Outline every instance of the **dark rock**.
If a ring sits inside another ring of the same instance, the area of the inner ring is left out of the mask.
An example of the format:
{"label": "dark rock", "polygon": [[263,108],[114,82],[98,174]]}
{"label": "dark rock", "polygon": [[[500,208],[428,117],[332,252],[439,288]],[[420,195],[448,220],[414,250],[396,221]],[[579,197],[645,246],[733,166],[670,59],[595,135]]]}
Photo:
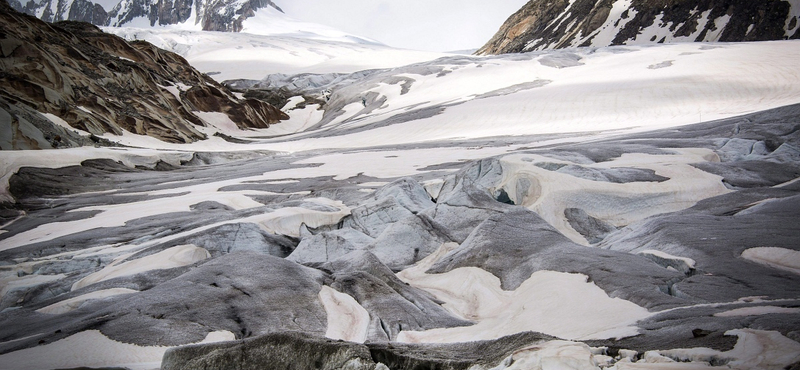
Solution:
{"label": "dark rock", "polygon": [[[97,136],[106,133],[121,135],[123,130],[175,143],[187,143],[207,138],[194,125],[205,125],[192,111],[196,110],[224,112],[241,128],[263,128],[289,117],[267,103],[255,100],[239,101],[223,86],[189,66],[186,60],[176,54],[159,49],[144,41],[129,43],[116,36],[107,34],[87,23],[68,21],[51,24],[17,12],[2,1],[0,16],[2,26],[4,63],[0,69],[0,80],[5,88],[0,93],[0,119],[12,121],[9,129],[0,130],[0,145],[14,149],[25,149],[74,146],[88,142],[73,131],[42,122],[43,118],[30,112],[22,112],[12,106],[18,103],[39,112],[52,114],[62,119],[70,126]],[[162,86],[175,86],[180,84],[192,87],[178,97]],[[91,3],[82,0],[70,3],[74,6]]]}
{"label": "dark rock", "polygon": [[[790,10],[791,6],[787,1],[774,0],[755,2],[743,0],[715,0],[698,3],[673,0],[669,1],[634,0],[615,19],[610,10],[620,4],[609,0],[559,0],[544,2],[529,2],[505,21],[497,33],[475,53],[480,55],[514,53],[536,50],[555,49],[583,46],[601,46],[668,42],[676,38],[698,35],[692,39],[676,41],[720,41],[724,42],[778,40],[798,37],[797,28],[790,27],[786,29],[787,24],[795,19]],[[638,40],[637,37],[643,29],[654,26],[663,28],[669,35],[660,39]],[[602,28],[607,32],[612,32],[613,38],[600,40],[593,38]],[[731,17],[721,31],[716,29],[715,20],[723,17]],[[707,13],[708,18],[701,20],[701,15]],[[698,28],[701,23],[706,24],[702,29]]]}
{"label": "dark rock", "polygon": [[697,329],[693,329],[692,332],[693,337],[697,338],[702,337],[709,336],[707,335],[711,334],[711,331],[698,328]]}

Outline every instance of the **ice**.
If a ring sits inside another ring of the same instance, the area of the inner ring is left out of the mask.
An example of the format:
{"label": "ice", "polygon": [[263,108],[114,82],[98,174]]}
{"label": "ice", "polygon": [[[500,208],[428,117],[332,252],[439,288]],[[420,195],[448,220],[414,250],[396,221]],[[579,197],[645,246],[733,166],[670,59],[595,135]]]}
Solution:
{"label": "ice", "polygon": [[327,286],[323,286],[319,294],[319,298],[323,305],[327,314],[327,320],[328,326],[325,336],[332,339],[339,339],[354,342],[363,343],[366,339],[369,327],[370,319],[368,312],[351,296],[337,291]]}
{"label": "ice", "polygon": [[[730,351],[722,352],[706,348],[662,350],[656,353],[683,362],[691,361],[699,363],[726,360],[728,368],[740,370],[760,369],[767,370],[781,370],[800,360],[800,343],[792,340],[775,331],[768,331],[749,329],[728,330],[725,334],[738,336],[738,340],[734,348]],[[628,367],[618,367],[623,370]],[[641,369],[649,369],[647,366]]]}
{"label": "ice", "polygon": [[[97,330],[87,330],[73,335],[53,343],[0,355],[0,364],[4,370],[31,370],[54,369],[85,367],[124,367],[133,370],[142,370],[159,369],[163,355],[171,347],[161,346],[139,346],[115,341],[110,339]],[[201,343],[216,342],[235,339],[233,333],[226,331],[218,331],[209,333]]]}
{"label": "ice", "polygon": [[524,331],[535,331],[567,339],[595,339],[620,338],[639,334],[635,322],[651,315],[647,310],[633,303],[617,298],[612,298],[594,284],[587,282],[586,275],[546,271],[537,271],[514,291],[501,290],[499,278],[484,270],[473,267],[458,268],[443,274],[425,274],[428,267],[457,245],[445,243],[438,251],[412,267],[398,273],[398,277],[412,286],[426,290],[445,303],[444,307],[457,316],[477,322],[473,326],[415,331],[403,331],[398,336],[397,341],[423,343],[472,341],[493,339]]}
{"label": "ice", "polygon": [[[670,179],[662,182],[630,182],[622,184],[584,179],[564,173],[549,170],[536,166],[537,162],[559,162],[546,157],[518,154],[502,157],[503,179],[494,189],[505,189],[515,204],[522,205],[536,212],[565,235],[577,243],[588,245],[588,241],[570,226],[569,222],[563,217],[566,208],[581,208],[591,216],[617,226],[624,226],[658,213],[685,209],[704,199],[730,192],[723,184],[720,177],[695,168],[692,163],[718,160],[717,154],[705,149],[675,149],[675,154],[661,155],[639,154],[625,154],[613,160],[586,166],[598,168],[628,167],[653,170],[656,174]],[[517,189],[520,179],[527,179],[528,189]],[[517,199],[517,194],[528,194],[523,199]]]}
{"label": "ice", "polygon": [[80,307],[85,302],[90,300],[101,299],[114,296],[135,293],[138,291],[125,288],[112,288],[110,289],[105,289],[92,292],[58,302],[35,311],[38,312],[48,314],[60,314],[72,311]]}
{"label": "ice", "polygon": [[66,274],[44,275],[35,274],[37,275],[26,275],[21,277],[13,276],[5,276],[0,279],[0,299],[4,297],[9,292],[15,289],[22,288],[31,287],[59,280],[65,278]]}
{"label": "ice", "polygon": [[132,275],[152,270],[174,268],[189,265],[194,263],[211,257],[208,251],[202,248],[192,245],[182,245],[166,249],[160,252],[140,258],[128,261],[123,258],[119,258],[101,270],[85,277],[73,284],[72,289],[73,291],[92,284],[117,277]]}
{"label": "ice", "polygon": [[763,306],[753,306],[749,307],[745,307],[722,312],[714,314],[714,316],[721,317],[749,316],[753,316],[771,314],[796,314],[800,313],[800,308],[794,307]]}
{"label": "ice", "polygon": [[757,247],[748,249],[742,252],[742,257],[754,262],[782,270],[791,272],[796,274],[800,274],[800,251],[783,248],[773,247]]}

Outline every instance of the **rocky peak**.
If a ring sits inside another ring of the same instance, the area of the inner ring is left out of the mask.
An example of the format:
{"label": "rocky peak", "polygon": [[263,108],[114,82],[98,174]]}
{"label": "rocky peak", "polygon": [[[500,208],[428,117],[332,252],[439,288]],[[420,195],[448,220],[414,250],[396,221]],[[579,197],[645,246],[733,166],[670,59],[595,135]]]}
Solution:
{"label": "rocky peak", "polygon": [[203,30],[237,32],[242,29],[242,22],[255,14],[258,9],[272,7],[280,11],[279,7],[270,0],[122,0],[108,12],[100,5],[87,0],[10,0],[10,5],[16,10],[36,17],[49,22],[55,22],[65,20],[84,21],[100,26],[125,26],[147,24],[151,26],[180,24],[190,22],[194,25],[199,25]]}
{"label": "rocky peak", "polygon": [[585,46],[607,46],[612,45],[681,42],[704,42],[720,41],[724,42],[799,39],[800,0],[710,0],[696,1],[674,0],[532,0],[509,18],[491,40],[479,50],[477,54],[497,54]]}
{"label": "rocky peak", "polygon": [[[193,68],[179,55],[159,49],[145,41],[129,42],[104,32],[88,23],[68,21],[51,24],[14,11],[3,0],[0,4],[0,83],[4,87],[0,92],[0,120],[9,122],[0,133],[0,148],[5,149],[20,149],[83,144],[75,129],[94,135],[109,133],[120,135],[125,131],[154,137],[168,142],[187,143],[207,138],[198,128],[207,125],[196,112],[222,112],[241,129],[266,127],[288,117],[273,106],[257,100],[239,100],[223,86]],[[64,122],[58,126],[55,121]]]}

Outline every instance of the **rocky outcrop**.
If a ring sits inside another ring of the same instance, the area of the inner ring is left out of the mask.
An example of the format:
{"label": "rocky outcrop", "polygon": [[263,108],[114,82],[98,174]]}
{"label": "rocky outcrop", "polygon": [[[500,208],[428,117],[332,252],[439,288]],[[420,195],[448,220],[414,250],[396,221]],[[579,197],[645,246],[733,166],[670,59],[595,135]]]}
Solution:
{"label": "rocky outcrop", "polygon": [[[3,149],[21,149],[76,145],[81,135],[75,129],[82,131],[84,136],[108,133],[122,135],[124,131],[151,136],[168,142],[185,143],[201,140],[207,136],[196,128],[208,125],[193,112],[198,111],[225,113],[239,128],[263,128],[288,117],[273,106],[257,100],[239,100],[224,87],[191,67],[184,59],[176,54],[159,49],[146,42],[127,42],[120,38],[103,32],[87,23],[67,22],[52,24],[18,13],[4,3],[0,3],[2,57],[0,61],[0,79],[4,87],[0,97],[4,101],[3,116],[16,128],[0,137]],[[50,115],[49,129],[46,120],[32,111]],[[62,128],[52,121],[60,121]]]}
{"label": "rocky outcrop", "polygon": [[674,42],[702,42],[719,41],[723,42],[792,39],[800,38],[798,12],[799,3],[795,1],[772,0],[766,1],[726,0],[710,0],[698,2],[671,0],[556,0],[552,1],[530,1],[506,21],[492,39],[476,53],[481,55],[511,53],[571,47]]}

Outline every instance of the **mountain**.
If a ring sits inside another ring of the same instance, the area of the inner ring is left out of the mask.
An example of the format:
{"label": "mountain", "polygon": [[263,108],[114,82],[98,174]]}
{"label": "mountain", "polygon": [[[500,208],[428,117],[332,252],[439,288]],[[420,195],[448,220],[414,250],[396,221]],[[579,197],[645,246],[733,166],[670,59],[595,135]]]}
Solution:
{"label": "mountain", "polygon": [[706,0],[702,1],[666,0],[531,0],[509,18],[491,40],[476,52],[481,55],[511,53],[582,46],[601,46],[676,42],[751,41],[794,39],[800,38],[800,0],[767,0],[759,1],[737,0]]}
{"label": "mountain", "polygon": [[281,11],[279,7],[270,0],[174,0],[123,0],[111,9],[107,11],[100,5],[87,0],[29,0],[25,3],[15,0],[11,0],[10,5],[17,10],[49,22],[68,20],[88,22],[100,26],[159,26],[183,24],[193,28],[212,31],[237,32],[243,30],[243,21],[255,15],[256,9],[271,8]]}
{"label": "mountain", "polygon": [[271,105],[257,100],[240,100],[217,82],[195,70],[179,55],[159,49],[144,41],[129,43],[119,37],[104,33],[96,27],[82,22],[60,22],[51,24],[17,12],[2,1],[0,5],[0,32],[2,36],[2,61],[0,65],[0,81],[4,87],[0,94],[0,113],[10,125],[4,125],[0,143],[3,149],[18,149],[81,145],[87,141],[85,136],[132,133],[151,136],[168,142],[185,143],[200,140],[216,132],[212,125],[226,124],[241,129],[266,127],[288,117]]}
{"label": "mountain", "polygon": [[47,22],[54,22],[67,20],[80,21],[101,25],[106,24],[108,20],[108,12],[100,5],[87,0],[45,0],[41,1],[31,0],[23,4],[18,0],[10,0],[8,4],[18,11],[35,16]]}
{"label": "mountain", "polygon": [[[21,15],[22,22],[3,17],[0,64],[19,67],[4,71],[2,86],[23,95],[0,114],[4,129],[26,119],[18,111],[70,120],[73,114],[117,125],[111,111],[136,117],[184,110],[223,129],[226,136],[179,144],[128,133],[95,135],[132,146],[0,151],[0,368],[7,370],[98,368],[165,369],[547,369],[796,369],[800,360],[800,180],[800,74],[800,40],[586,48],[491,56],[454,55],[404,66],[343,74],[286,72],[241,86],[286,93],[287,121],[259,130],[240,130],[225,105],[243,102],[211,80],[180,64],[180,58],[141,42],[127,44],[84,23],[49,24]],[[195,45],[196,33],[173,33],[163,41]],[[314,55],[332,49],[297,53],[313,67]],[[220,67],[230,54],[207,54]],[[286,37],[297,48],[321,45]],[[208,135],[216,128],[188,125]],[[54,82],[69,81],[73,94]],[[179,116],[163,124],[186,122]]]}

